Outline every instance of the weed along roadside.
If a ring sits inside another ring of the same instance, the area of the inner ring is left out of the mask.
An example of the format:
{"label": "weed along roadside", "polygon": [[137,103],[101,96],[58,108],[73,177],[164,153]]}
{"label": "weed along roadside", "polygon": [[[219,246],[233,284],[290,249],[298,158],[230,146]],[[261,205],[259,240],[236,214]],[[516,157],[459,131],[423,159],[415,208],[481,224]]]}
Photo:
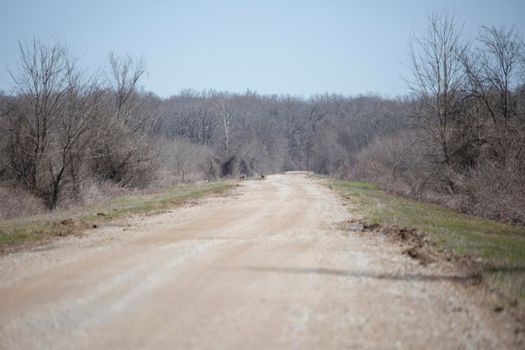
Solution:
{"label": "weed along roadside", "polygon": [[489,290],[498,296],[494,311],[499,311],[504,308],[518,306],[519,313],[523,314],[525,299],[525,229],[517,226],[486,220],[463,214],[432,204],[424,203],[392,195],[378,189],[373,184],[336,180],[324,180],[328,186],[343,196],[343,198],[351,203],[348,209],[362,219],[355,223],[350,223],[351,227],[359,226],[360,229],[384,234],[408,243],[404,253],[426,264],[441,259],[456,262],[460,268],[468,268],[472,276],[480,279]]}
{"label": "weed along roadside", "polygon": [[102,203],[93,204],[87,207],[82,207],[67,211],[58,211],[47,214],[30,217],[17,218],[0,222],[0,253],[7,253],[15,251],[21,248],[26,248],[64,236],[81,233],[88,229],[95,228],[100,225],[109,223],[117,219],[133,215],[150,214],[169,209],[207,196],[224,194],[234,187],[234,183],[230,181],[215,181],[217,182],[185,184],[178,185],[156,194],[138,195],[132,195],[118,198]]}

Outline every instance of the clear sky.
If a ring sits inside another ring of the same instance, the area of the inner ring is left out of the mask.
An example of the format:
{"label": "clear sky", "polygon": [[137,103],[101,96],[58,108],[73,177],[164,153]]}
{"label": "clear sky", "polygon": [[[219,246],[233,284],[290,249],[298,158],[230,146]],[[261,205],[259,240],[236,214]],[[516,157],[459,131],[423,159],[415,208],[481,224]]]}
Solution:
{"label": "clear sky", "polygon": [[128,0],[0,0],[0,90],[9,90],[10,79],[6,68],[16,68],[18,41],[29,42],[34,36],[47,43],[57,39],[79,57],[81,64],[87,67],[102,67],[110,52],[144,57],[148,73],[142,83],[144,88],[164,97],[174,94],[185,88],[226,90],[240,92],[250,89],[262,93],[283,93],[302,96],[325,92],[351,95],[374,92],[388,97],[406,93],[405,84],[401,78],[406,75],[407,49],[410,35],[424,30],[427,15],[433,11],[453,11],[458,19],[465,23],[465,32],[474,33],[479,24],[515,25],[521,33],[525,33],[525,0],[432,0],[378,1],[370,0],[348,1],[324,0],[263,0],[259,1],[223,0],[140,1]]}

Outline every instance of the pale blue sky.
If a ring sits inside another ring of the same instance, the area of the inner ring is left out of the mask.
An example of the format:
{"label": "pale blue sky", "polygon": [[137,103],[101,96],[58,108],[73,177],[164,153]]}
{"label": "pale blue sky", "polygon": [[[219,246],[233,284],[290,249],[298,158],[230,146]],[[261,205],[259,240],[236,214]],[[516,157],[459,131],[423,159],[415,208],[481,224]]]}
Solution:
{"label": "pale blue sky", "polygon": [[427,14],[433,11],[454,11],[457,18],[465,23],[465,32],[474,33],[479,24],[516,25],[521,32],[525,32],[525,0],[508,0],[364,1],[306,0],[224,1],[196,0],[192,1],[32,0],[0,0],[0,90],[9,90],[9,77],[5,67],[16,67],[18,41],[27,42],[36,37],[47,43],[57,38],[79,57],[82,65],[93,67],[101,66],[107,59],[109,52],[142,56],[146,62],[148,73],[142,83],[145,88],[165,97],[176,93],[185,88],[225,90],[239,92],[249,89],[262,93],[284,93],[302,96],[325,92],[351,95],[373,92],[388,96],[406,93],[405,85],[401,77],[406,75],[407,47],[410,34],[424,29]]}

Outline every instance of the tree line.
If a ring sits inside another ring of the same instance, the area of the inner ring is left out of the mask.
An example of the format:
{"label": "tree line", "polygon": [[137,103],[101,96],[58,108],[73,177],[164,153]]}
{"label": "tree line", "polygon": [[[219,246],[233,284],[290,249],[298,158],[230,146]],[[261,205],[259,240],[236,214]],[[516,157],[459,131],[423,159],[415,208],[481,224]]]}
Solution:
{"label": "tree line", "polygon": [[427,31],[411,39],[410,54],[411,78],[408,82],[412,92],[407,109],[407,120],[400,133],[384,138],[378,138],[360,154],[360,164],[365,164],[361,176],[367,179],[372,179],[383,186],[415,197],[438,201],[460,210],[514,222],[525,223],[525,48],[523,37],[512,27],[481,26],[476,34],[468,39],[457,20],[447,13],[429,16]]}
{"label": "tree line", "polygon": [[67,196],[80,199],[83,186],[88,178],[95,178],[104,181],[114,181],[126,186],[144,186],[152,176],[150,169],[156,161],[156,149],[147,137],[155,121],[154,102],[146,96],[139,96],[137,84],[144,71],[143,63],[128,57],[109,56],[109,68],[104,75],[99,73],[89,74],[80,70],[77,63],[64,48],[58,45],[47,46],[35,39],[30,45],[20,45],[19,69],[11,73],[14,88],[12,95],[2,96],[0,127],[1,146],[0,161],[0,177],[6,186],[20,187],[41,198],[49,209],[55,208],[63,196]]}
{"label": "tree line", "polygon": [[160,98],[140,88],[140,80],[145,71],[144,62],[128,57],[110,56],[106,69],[90,74],[82,71],[66,50],[58,45],[48,46],[36,41],[29,46],[21,46],[19,71],[12,72],[14,91],[0,97],[0,181],[4,186],[22,188],[40,198],[52,209],[64,199],[82,201],[87,188],[107,183],[128,188],[147,188],[151,186],[166,186],[179,181],[211,180],[221,178],[304,169],[327,175],[373,182],[386,189],[411,197],[444,203],[459,210],[515,222],[525,222],[525,52],[523,39],[514,28],[483,26],[469,40],[453,15],[440,14],[429,17],[427,30],[411,39],[409,53],[412,76],[407,79],[411,94],[391,100],[373,94],[353,97],[321,93],[308,99],[284,95],[261,95],[249,90],[243,93],[185,90],[169,98]]}

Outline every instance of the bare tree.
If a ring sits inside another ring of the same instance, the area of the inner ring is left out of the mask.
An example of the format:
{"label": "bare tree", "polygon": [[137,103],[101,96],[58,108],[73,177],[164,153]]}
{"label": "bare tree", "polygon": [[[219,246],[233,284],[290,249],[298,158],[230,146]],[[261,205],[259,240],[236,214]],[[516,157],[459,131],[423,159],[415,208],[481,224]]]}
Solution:
{"label": "bare tree", "polygon": [[50,192],[49,206],[53,208],[57,205],[60,195],[65,183],[70,182],[72,189],[72,195],[78,198],[81,189],[81,185],[87,175],[81,171],[85,166],[88,151],[93,143],[94,131],[98,128],[102,94],[96,77],[84,78],[73,63],[69,62],[67,71],[68,83],[68,88],[63,108],[60,114],[56,132],[56,139],[54,143],[56,158],[48,170],[52,185]]}
{"label": "bare tree", "polygon": [[482,26],[477,39],[481,46],[470,52],[466,52],[461,56],[470,87],[470,95],[479,101],[484,114],[488,115],[492,125],[492,132],[488,133],[485,141],[493,145],[498,155],[498,160],[504,164],[508,161],[509,150],[524,147],[521,143],[517,142],[516,133],[519,129],[516,124],[518,113],[518,94],[512,93],[523,82],[525,70],[520,61],[525,57],[523,42],[514,28],[507,29],[504,27]]}
{"label": "bare tree", "polygon": [[48,148],[52,137],[52,131],[56,126],[57,120],[64,102],[64,97],[67,93],[67,72],[68,68],[65,50],[59,46],[48,47],[35,39],[30,46],[19,43],[19,55],[20,63],[18,72],[11,72],[15,90],[19,97],[19,104],[10,116],[11,146],[11,153],[10,166],[27,188],[37,193],[43,191],[46,185],[42,183],[42,174],[44,170]]}
{"label": "bare tree", "polygon": [[410,43],[410,49],[411,67],[413,79],[409,82],[409,86],[422,105],[415,115],[415,120],[419,127],[423,128],[439,146],[439,161],[448,167],[452,162],[452,152],[449,140],[454,120],[458,118],[461,110],[461,99],[465,80],[462,63],[460,58],[466,46],[461,42],[461,30],[454,16],[446,14],[434,14],[429,17],[428,29],[423,35],[412,39]]}
{"label": "bare tree", "polygon": [[154,165],[158,157],[158,148],[149,135],[154,128],[156,113],[156,103],[148,104],[152,97],[138,92],[139,79],[144,75],[144,64],[142,60],[135,60],[130,57],[121,58],[110,54],[110,73],[108,79],[108,83],[110,87],[109,94],[105,96],[107,104],[102,127],[98,129],[96,144],[93,151],[93,166],[95,174],[102,180],[110,180],[125,185],[143,187],[154,177]]}
{"label": "bare tree", "polygon": [[20,44],[20,70],[12,75],[17,96],[8,112],[9,166],[23,186],[44,199],[50,208],[55,208],[66,182],[79,184],[79,169],[84,165],[84,157],[80,155],[87,149],[92,139],[88,133],[95,128],[96,109],[99,99],[97,80],[93,79],[86,81],[65,49],[59,45],[47,46],[35,39],[30,47]]}
{"label": "bare tree", "polygon": [[130,103],[137,91],[137,84],[145,72],[144,60],[135,60],[129,56],[119,57],[112,53],[109,57],[110,69],[108,80],[111,88],[114,92],[116,115],[117,118],[123,118],[130,117],[130,109],[132,104]]}
{"label": "bare tree", "polygon": [[218,122],[218,125],[220,129],[220,141],[222,145],[222,150],[225,160],[231,157],[235,151],[234,146],[235,139],[239,130],[240,119],[238,114],[240,110],[238,105],[236,105],[233,97],[226,93],[214,93],[212,97],[212,102],[214,114]]}

